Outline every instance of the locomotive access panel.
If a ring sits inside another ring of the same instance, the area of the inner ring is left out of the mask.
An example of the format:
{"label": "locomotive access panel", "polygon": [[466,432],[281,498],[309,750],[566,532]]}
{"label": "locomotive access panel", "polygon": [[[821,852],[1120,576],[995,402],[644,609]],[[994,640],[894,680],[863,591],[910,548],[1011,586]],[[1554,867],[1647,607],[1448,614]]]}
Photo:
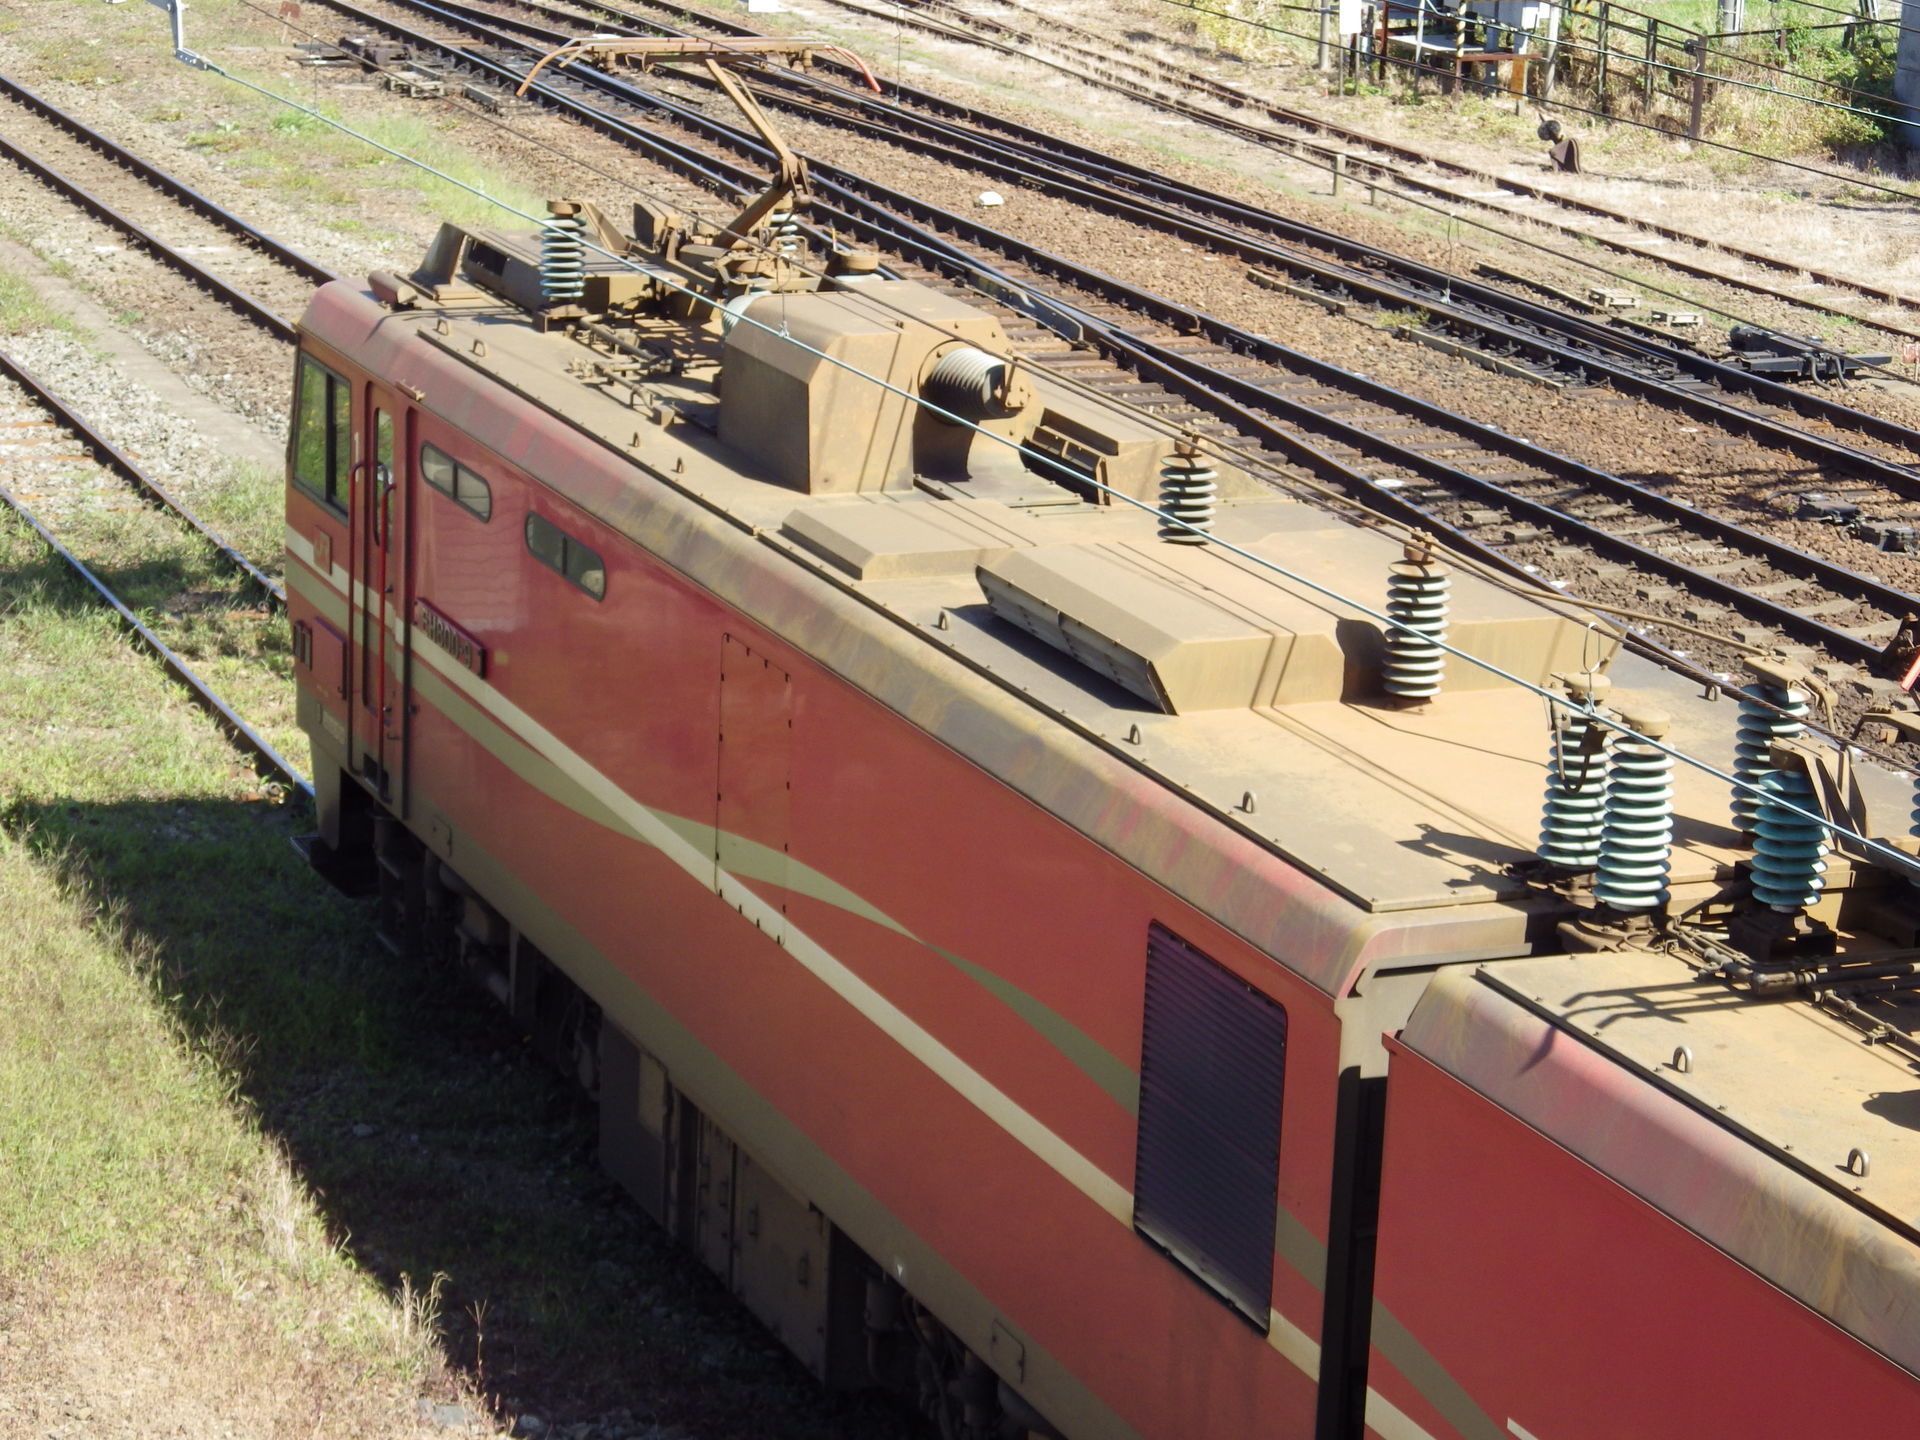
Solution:
{"label": "locomotive access panel", "polygon": [[[731,635],[723,637],[719,708],[714,855],[717,887],[724,872],[774,885],[782,918],[786,912],[787,857],[790,840],[790,766],[792,746],[791,681],[787,673]],[[773,939],[785,944],[784,923],[773,932]]]}

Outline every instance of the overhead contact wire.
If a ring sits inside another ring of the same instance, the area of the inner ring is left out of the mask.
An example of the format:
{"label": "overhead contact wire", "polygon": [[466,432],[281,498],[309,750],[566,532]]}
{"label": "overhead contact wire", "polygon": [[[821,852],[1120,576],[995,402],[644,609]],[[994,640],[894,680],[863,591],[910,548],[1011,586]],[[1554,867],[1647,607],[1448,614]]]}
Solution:
{"label": "overhead contact wire", "polygon": [[[1584,704],[1511,672],[1436,635],[1397,620],[1349,596],[1230,541],[1208,534],[1206,542],[1367,617],[1389,630],[1414,637],[1571,713],[1588,716],[1596,723],[1647,746],[1742,793],[1760,795],[1782,808],[1860,846],[1866,855],[1878,857],[1902,873],[1920,879],[1920,860],[1815,812],[1783,799],[1658,739],[1645,736],[1621,720],[1589,710]],[[1155,518],[1164,525],[1192,531],[1198,528],[1183,518],[1084,475],[1045,455],[1028,453],[1018,440],[993,434],[984,427],[802,340],[743,311],[734,317],[735,324],[747,324],[951,423],[962,427],[1058,472],[1064,481],[1092,488]],[[282,94],[235,75],[202,56],[192,56],[199,67],[310,116],[532,224],[543,225],[546,217],[529,214],[475,186]],[[721,303],[689,286],[649,269],[590,240],[582,240],[584,248],[640,274],[698,304],[717,309]]]}

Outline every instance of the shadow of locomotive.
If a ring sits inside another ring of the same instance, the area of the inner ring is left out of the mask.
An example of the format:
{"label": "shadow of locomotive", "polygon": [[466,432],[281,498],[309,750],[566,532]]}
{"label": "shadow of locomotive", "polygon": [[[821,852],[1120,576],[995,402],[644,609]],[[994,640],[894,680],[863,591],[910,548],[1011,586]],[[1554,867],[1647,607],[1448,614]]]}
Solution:
{"label": "shadow of locomotive", "polygon": [[594,1107],[533,1055],[505,1015],[475,988],[425,962],[394,959],[374,939],[367,905],[343,899],[304,868],[288,845],[304,806],[167,798],[106,804],[17,803],[0,816],[77,895],[157,947],[163,965],[155,989],[195,1040],[238,1063],[238,1094],[283,1148],[353,1259],[392,1292],[444,1273],[444,1350],[502,1416],[532,1412],[557,1425],[625,1415],[590,1432],[597,1440],[674,1425],[708,1440],[737,1436],[797,1440],[914,1436],[918,1423],[878,1398],[828,1399],[690,1254],[674,1246],[597,1167]]}

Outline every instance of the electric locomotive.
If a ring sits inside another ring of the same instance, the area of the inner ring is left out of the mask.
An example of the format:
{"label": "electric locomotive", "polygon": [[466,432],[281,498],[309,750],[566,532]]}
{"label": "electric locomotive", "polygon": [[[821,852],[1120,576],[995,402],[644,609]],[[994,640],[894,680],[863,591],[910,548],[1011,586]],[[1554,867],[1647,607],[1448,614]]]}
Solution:
{"label": "electric locomotive", "polygon": [[[1905,782],[1805,728],[1819,678],[1771,661],[1734,697],[1621,650],[1616,627],[1344,508],[1282,489],[1077,377],[1087,357],[1065,341],[1015,350],[997,313],[846,252],[820,275],[767,239],[781,208],[764,196],[725,227],[645,204],[625,226],[586,202],[559,202],[539,232],[445,225],[419,270],[320,289],[302,321],[287,494],[287,592],[320,821],[308,853],[340,885],[373,892],[393,947],[457,958],[599,1099],[605,1164],[829,1385],[900,1387],[957,1436],[1462,1439],[1891,1433],[1920,1414],[1912,865]],[[1741,779],[1737,814],[1717,775],[1670,762],[1679,749]]]}

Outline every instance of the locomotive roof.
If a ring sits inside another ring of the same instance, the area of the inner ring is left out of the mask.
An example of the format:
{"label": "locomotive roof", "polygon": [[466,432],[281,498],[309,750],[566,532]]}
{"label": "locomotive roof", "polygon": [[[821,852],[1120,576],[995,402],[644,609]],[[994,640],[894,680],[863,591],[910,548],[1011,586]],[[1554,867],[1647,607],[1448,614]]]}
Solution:
{"label": "locomotive roof", "polygon": [[[1225,472],[1211,546],[1166,543],[1154,515],[1009,459],[913,407],[956,347],[1005,345],[996,320],[961,300],[906,281],[740,297],[758,324],[690,322],[674,276],[646,261],[587,264],[620,321],[569,331],[540,313],[537,238],[448,228],[412,282],[377,276],[373,294],[342,281],[321,290],[302,328],[413,394],[416,400],[895,708],[1048,809],[1145,865],[1166,884],[1337,995],[1369,967],[1520,956],[1538,947],[1537,920],[1562,903],[1516,872],[1537,845],[1551,734],[1541,697],[1452,656],[1436,703],[1405,710],[1379,700],[1383,600],[1403,543],[1352,518]],[[1538,685],[1561,673],[1608,665],[1615,711],[1665,710],[1674,747],[1729,769],[1738,707],[1616,647],[1600,628],[1464,571],[1453,573],[1449,639]],[[1080,394],[1037,365],[1019,402],[1045,423],[1023,432],[988,416],[979,434],[1015,435],[1024,452],[1090,455],[1150,505],[1171,439],[1138,411]],[[1745,853],[1723,782],[1684,765],[1675,769],[1674,892],[1700,898],[1732,880]],[[1151,778],[1215,822],[1202,833],[1163,806],[1145,826],[1113,794],[1123,773]],[[1905,813],[1908,781],[1864,764],[1855,777],[1883,814]],[[1276,885],[1315,911],[1311,925],[1281,920]],[[698,530],[718,523],[734,537],[721,555]],[[1299,875],[1331,892],[1308,902]],[[922,443],[947,456],[922,469]],[[963,366],[955,397],[980,380]]]}
{"label": "locomotive roof", "polygon": [[[1129,506],[1091,504],[1041,480],[974,495],[960,485],[923,480],[912,489],[846,496],[811,495],[756,477],[710,428],[715,388],[703,377],[650,382],[640,403],[578,378],[579,343],[538,327],[520,307],[467,300],[444,307],[425,302],[381,321],[519,392],[561,423],[631,461],[635,487],[663,483],[756,534],[769,563],[801,567],[909,629],[932,666],[938,652],[991,679],[1163,780],[1372,911],[1398,911],[1524,896],[1526,887],[1505,869],[1529,857],[1536,842],[1550,733],[1541,700],[1510,684],[1493,685],[1455,659],[1442,701],[1417,711],[1340,698],[1340,678],[1314,680],[1303,641],[1318,637],[1350,646],[1355,629],[1379,643],[1377,622],[1221,550],[1159,542],[1153,517]],[[1260,702],[1166,714],[1092,668],[1008,623],[990,606],[977,573],[1018,554],[1042,567],[1041,580],[1091,595],[1116,566],[1143,577],[1111,627],[1151,630],[1139,643],[1177,643],[1215,618],[1231,630],[1251,616],[1304,676],[1299,699],[1270,691]],[[1399,543],[1276,492],[1224,500],[1214,533],[1331,586],[1381,602]],[[1674,856],[1675,881],[1705,881],[1727,870],[1738,837],[1720,823],[1726,802],[1712,780],[1685,771],[1676,777],[1683,816]],[[1469,645],[1477,622],[1499,647],[1502,625],[1529,624],[1543,612],[1467,573],[1453,576],[1453,631]],[[1575,624],[1537,669],[1576,668],[1586,639]],[[1629,663],[1615,670],[1659,700],[1675,698],[1667,676]],[[458,421],[471,404],[430,391],[422,402]],[[584,498],[568,472],[540,474],[555,490]],[[1700,723],[1700,736],[1731,725],[1728,706]],[[1183,599],[1197,602],[1191,618],[1171,613]],[[317,310],[308,327],[327,334]]]}
{"label": "locomotive roof", "polygon": [[1877,993],[1863,1013],[1835,986],[1828,1006],[1802,998],[1766,1000],[1726,986],[1675,954],[1629,950],[1497,962],[1436,977],[1402,1033],[1402,1042],[1612,1176],[1905,1366],[1920,1369],[1920,1053],[1920,1002],[1910,992]]}

